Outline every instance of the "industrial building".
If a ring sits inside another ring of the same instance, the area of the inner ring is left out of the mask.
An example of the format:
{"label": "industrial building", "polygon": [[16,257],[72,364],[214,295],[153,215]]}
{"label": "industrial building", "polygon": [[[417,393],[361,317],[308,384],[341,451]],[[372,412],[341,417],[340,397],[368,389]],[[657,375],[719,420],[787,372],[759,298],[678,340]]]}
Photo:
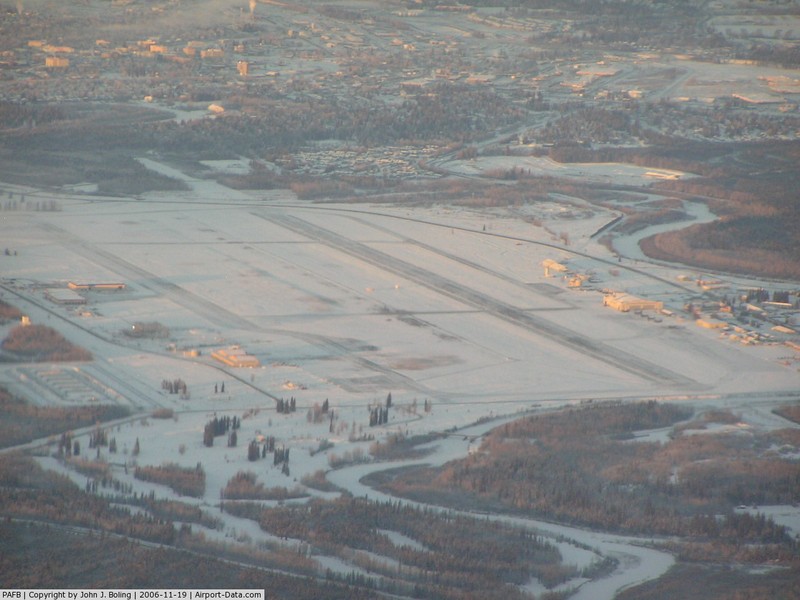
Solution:
{"label": "industrial building", "polygon": [[603,305],[612,308],[621,312],[640,311],[661,311],[663,308],[663,302],[639,298],[635,296],[627,294],[607,294],[603,300]]}

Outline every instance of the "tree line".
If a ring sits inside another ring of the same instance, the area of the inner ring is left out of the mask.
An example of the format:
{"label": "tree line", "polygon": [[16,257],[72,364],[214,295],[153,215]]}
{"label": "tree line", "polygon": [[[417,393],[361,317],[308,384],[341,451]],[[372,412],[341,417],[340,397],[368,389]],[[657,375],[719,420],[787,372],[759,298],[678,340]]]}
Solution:
{"label": "tree line", "polygon": [[186,468],[173,463],[166,463],[159,466],[136,466],[134,473],[134,477],[139,480],[146,481],[168,486],[176,492],[182,495],[200,498],[205,494],[205,473],[200,463],[194,468]]}

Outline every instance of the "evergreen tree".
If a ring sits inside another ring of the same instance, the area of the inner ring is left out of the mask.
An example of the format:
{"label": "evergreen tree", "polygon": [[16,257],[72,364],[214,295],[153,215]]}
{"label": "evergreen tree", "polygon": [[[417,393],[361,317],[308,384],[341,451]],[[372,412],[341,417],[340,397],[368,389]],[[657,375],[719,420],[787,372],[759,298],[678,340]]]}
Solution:
{"label": "evergreen tree", "polygon": [[248,446],[248,461],[254,461],[258,460],[260,453],[258,445],[256,441],[252,440]]}

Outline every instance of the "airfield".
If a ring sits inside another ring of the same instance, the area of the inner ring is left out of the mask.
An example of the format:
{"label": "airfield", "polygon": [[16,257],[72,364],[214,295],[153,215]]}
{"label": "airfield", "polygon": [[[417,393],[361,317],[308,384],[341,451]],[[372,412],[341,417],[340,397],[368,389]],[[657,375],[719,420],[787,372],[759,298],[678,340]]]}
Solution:
{"label": "airfield", "polygon": [[[612,210],[557,201],[525,208],[546,225],[537,228],[511,209],[472,209],[447,205],[407,208],[389,205],[312,203],[296,201],[290,191],[236,192],[210,181],[184,177],[192,191],[125,199],[55,194],[60,211],[4,211],[5,244],[18,255],[2,257],[7,300],[26,302],[33,321],[59,324],[70,339],[104,357],[112,350],[113,363],[101,361],[138,392],[119,390],[119,401],[135,408],[170,405],[172,399],[158,399],[160,380],[180,377],[189,382],[192,408],[215,402],[213,386],[223,365],[209,357],[214,350],[237,345],[258,359],[260,368],[244,370],[247,385],[229,394],[241,407],[291,392],[303,403],[323,400],[365,405],[391,392],[396,398],[480,406],[498,402],[526,402],[653,395],[757,393],[795,389],[797,381],[796,361],[780,362],[790,351],[783,345],[737,346],[693,325],[681,308],[700,294],[687,275],[700,276],[689,269],[616,256],[592,237],[592,233],[617,216]],[[649,319],[603,308],[603,295],[618,291],[661,301],[672,315]],[[45,291],[66,287],[69,281],[124,282],[125,290],[91,290],[80,308],[47,301]],[[159,322],[169,330],[169,339],[140,339],[122,335],[133,323]],[[590,284],[569,288],[564,273],[544,273],[547,259],[589,276]],[[731,292],[758,282],[729,278]],[[27,203],[50,194],[27,190]],[[146,165],[176,175],[175,170],[148,160]],[[569,231],[568,245],[551,233]],[[614,244],[626,249],[624,238]]]}
{"label": "airfield", "polygon": [[[114,403],[128,407],[135,416],[113,427],[120,453],[106,456],[117,478],[159,498],[176,495],[166,487],[133,479],[125,465],[202,464],[208,474],[205,497],[193,501],[213,511],[221,490],[236,472],[256,469],[263,484],[302,490],[306,497],[331,495],[303,486],[300,480],[319,471],[354,495],[382,496],[361,483],[362,476],[387,467],[368,460],[370,444],[396,434],[451,433],[424,462],[437,465],[476,450],[484,433],[509,418],[566,405],[654,399],[728,408],[741,416],[741,429],[786,426],[770,410],[798,396],[798,355],[781,342],[742,345],[716,330],[699,328],[681,308],[700,294],[686,275],[699,275],[679,265],[654,264],[612,252],[595,240],[592,233],[616,217],[613,210],[558,199],[526,208],[525,218],[510,208],[474,209],[450,205],[320,204],[299,201],[288,191],[238,193],[207,179],[195,179],[154,160],[141,159],[148,168],[185,180],[190,191],[119,199],[6,186],[4,192],[28,202],[56,200],[58,211],[4,210],[3,299],[19,307],[33,322],[49,325],[96,356],[92,363],[1,365],[0,383],[31,402],[55,404]],[[610,598],[621,588],[662,574],[674,561],[667,553],[636,547],[634,539],[527,521],[545,536],[562,536],[558,546],[568,562],[587,567],[603,555],[628,556],[611,578],[568,583],[581,589],[576,598]],[[291,473],[246,460],[245,443],[258,435],[273,435],[292,452]],[[218,414],[243,418],[239,448],[202,446],[203,424]],[[205,535],[242,544],[299,542],[271,539],[255,523],[224,514],[224,526]],[[622,313],[603,306],[603,296],[613,290],[663,302],[663,312]],[[86,303],[66,306],[52,299],[71,282],[124,282],[124,289],[79,291]],[[221,349],[248,353],[259,365],[251,368],[229,367],[211,356]],[[584,286],[571,288],[564,273],[546,273],[541,263],[551,260],[587,277]],[[142,323],[158,323],[169,331],[167,338],[132,337],[127,331]],[[369,427],[369,407],[383,405],[388,394],[393,398],[387,425]],[[347,572],[359,568],[332,556],[314,556],[321,568]],[[65,472],[83,487],[88,478],[45,456],[42,464]],[[313,409],[328,400],[335,419],[312,422]],[[775,509],[785,524],[800,532],[797,510]],[[178,379],[187,383],[186,394],[169,394],[161,382]],[[277,414],[276,399],[296,399],[296,413]],[[745,288],[757,282],[727,278],[731,286]],[[151,418],[160,408],[174,411],[167,420]],[[552,232],[569,231],[569,245]],[[339,460],[355,464],[330,471]],[[626,248],[625,238],[617,240],[618,253]],[[528,590],[544,591],[533,581]]]}

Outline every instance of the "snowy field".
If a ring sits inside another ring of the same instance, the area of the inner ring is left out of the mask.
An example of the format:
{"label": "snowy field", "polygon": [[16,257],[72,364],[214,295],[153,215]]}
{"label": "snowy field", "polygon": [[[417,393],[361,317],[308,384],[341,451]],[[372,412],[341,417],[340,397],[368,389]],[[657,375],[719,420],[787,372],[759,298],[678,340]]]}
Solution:
{"label": "snowy field", "polygon": [[[311,495],[327,495],[300,485],[303,476],[328,469],[333,456],[368,452],[370,441],[352,441],[368,435],[380,441],[392,433],[417,434],[461,428],[470,439],[447,438],[425,462],[440,463],[464,456],[497,421],[473,425],[485,417],[509,418],[528,411],[591,400],[657,398],[729,408],[762,427],[771,408],[797,397],[800,381],[796,360],[785,346],[734,344],[677,316],[654,320],[603,308],[601,288],[660,299],[675,313],[697,292],[676,281],[688,269],[644,263],[638,255],[619,261],[588,236],[615,214],[569,204],[571,219],[561,219],[558,198],[533,210],[553,229],[569,231],[573,246],[560,246],[544,228],[534,227],[512,211],[302,203],[285,191],[251,193],[232,191],[213,182],[190,179],[164,165],[144,160],[147,167],[188,181],[191,191],[119,200],[3,187],[1,191],[60,202],[60,212],[6,211],[0,214],[3,244],[17,255],[2,256],[3,299],[94,353],[93,363],[52,366],[3,364],[0,383],[33,402],[72,403],[111,401],[130,407],[137,416],[112,428],[120,453],[102,456],[114,464],[114,477],[162,497],[176,496],[168,488],[135,480],[123,465],[202,464],[207,476],[205,497],[195,501],[213,511],[228,480],[238,471],[254,471],[265,486],[299,487]],[[581,586],[578,598],[610,598],[622,587],[660,575],[673,563],[670,555],[638,547],[631,539],[526,521],[544,534],[581,540],[600,554],[624,558],[614,576]],[[88,304],[72,308],[46,300],[45,289],[66,287],[68,282],[125,282],[126,290],[84,292]],[[271,435],[292,451],[289,476],[268,461],[248,462],[245,445],[257,435]],[[222,437],[209,449],[202,442],[204,424],[216,415],[242,417],[238,448],[227,448]],[[275,542],[253,523],[215,512],[224,522],[223,529],[207,531],[209,537]],[[329,479],[357,495],[378,496],[360,483],[361,476],[384,467],[371,463],[329,472]],[[592,277],[594,284],[573,291],[561,276],[546,277],[541,262],[552,258]],[[237,344],[260,361],[258,368],[233,369],[210,357],[212,351]],[[169,329],[169,338],[150,340],[124,335],[137,322],[158,322]],[[388,425],[369,428],[369,405],[384,403],[389,392],[393,399]],[[562,554],[582,567],[591,562],[593,554],[563,541]],[[307,412],[328,399],[336,419],[310,424]],[[187,383],[188,397],[166,393],[161,381],[179,379]],[[295,397],[297,413],[276,414],[275,399]],[[323,568],[358,570],[328,557],[318,557]],[[172,408],[176,416],[167,420],[148,417],[157,408]],[[791,508],[780,507],[784,522],[797,523]],[[632,167],[624,176],[641,179],[645,171]],[[48,467],[62,468],[56,461],[42,459]],[[323,441],[333,446],[316,453]],[[71,472],[81,486],[87,479]],[[141,453],[131,453],[138,439]]]}

